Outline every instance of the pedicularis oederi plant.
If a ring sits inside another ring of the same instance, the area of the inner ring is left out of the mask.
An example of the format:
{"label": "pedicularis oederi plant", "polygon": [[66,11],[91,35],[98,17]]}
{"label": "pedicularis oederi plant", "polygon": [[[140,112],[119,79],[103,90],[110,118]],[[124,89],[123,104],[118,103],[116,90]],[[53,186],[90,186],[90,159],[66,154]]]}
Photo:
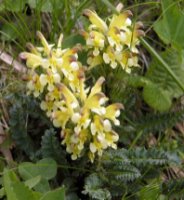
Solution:
{"label": "pedicularis oederi plant", "polygon": [[[66,151],[71,154],[71,158],[74,160],[83,155],[87,152],[92,163],[96,155],[101,156],[104,150],[110,147],[116,149],[119,136],[113,129],[114,126],[119,126],[120,122],[118,118],[123,107],[121,103],[117,102],[110,104],[108,102],[108,97],[102,92],[102,88],[105,78],[101,76],[92,87],[86,84],[86,71],[103,64],[107,67],[116,68],[120,68],[130,74],[132,67],[138,67],[138,52],[139,38],[145,33],[140,29],[143,25],[139,22],[133,24],[131,20],[132,13],[128,10],[115,14],[104,21],[93,11],[86,9],[83,13],[91,23],[87,30],[80,30],[80,34],[84,37],[86,44],[85,46],[78,45],[67,49],[62,49],[63,34],[61,34],[57,44],[49,44],[40,31],[37,34],[42,44],[42,47],[35,47],[31,44],[28,45],[30,52],[25,52],[21,53],[21,58],[26,59],[26,63],[28,68],[27,77],[27,84],[28,94],[33,94],[35,98],[39,97],[41,109],[45,111],[55,127],[61,128],[62,145],[66,145]],[[82,64],[78,58],[78,51],[86,51],[87,55],[87,67]]]}

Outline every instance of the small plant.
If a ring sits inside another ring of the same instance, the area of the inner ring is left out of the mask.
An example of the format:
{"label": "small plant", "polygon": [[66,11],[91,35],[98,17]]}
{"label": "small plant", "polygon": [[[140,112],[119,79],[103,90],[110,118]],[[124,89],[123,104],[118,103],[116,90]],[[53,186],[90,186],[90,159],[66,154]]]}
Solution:
{"label": "small plant", "polygon": [[60,136],[64,138],[62,143],[67,145],[66,151],[72,154],[71,158],[74,160],[81,156],[85,149],[89,149],[88,155],[92,163],[96,153],[100,156],[107,147],[117,148],[116,143],[119,137],[117,133],[113,130],[112,125],[120,126],[120,122],[117,118],[120,114],[120,110],[124,107],[119,103],[107,105],[108,99],[102,91],[102,85],[105,79],[101,76],[92,88],[85,85],[85,70],[88,70],[96,63],[98,65],[104,62],[114,68],[119,64],[125,71],[130,72],[130,67],[137,66],[138,62],[136,54],[138,50],[136,46],[139,42],[138,38],[143,32],[137,29],[141,26],[139,22],[133,27],[130,19],[131,11],[125,11],[117,15],[113,15],[109,26],[91,10],[85,10],[83,15],[87,16],[92,23],[88,28],[90,33],[82,31],[82,35],[84,35],[88,52],[87,61],[90,65],[87,69],[84,68],[82,63],[78,60],[78,51],[84,49],[82,46],[78,46],[62,49],[63,34],[60,35],[57,45],[53,44],[49,44],[41,33],[37,31],[37,34],[42,43],[43,47],[35,47],[31,44],[28,44],[31,53],[24,52],[20,54],[21,58],[26,59],[26,63],[30,70],[28,72],[28,93],[33,93],[36,98],[41,95],[42,101],[40,105],[42,109],[46,111],[47,115],[53,122],[54,126],[62,128]]}

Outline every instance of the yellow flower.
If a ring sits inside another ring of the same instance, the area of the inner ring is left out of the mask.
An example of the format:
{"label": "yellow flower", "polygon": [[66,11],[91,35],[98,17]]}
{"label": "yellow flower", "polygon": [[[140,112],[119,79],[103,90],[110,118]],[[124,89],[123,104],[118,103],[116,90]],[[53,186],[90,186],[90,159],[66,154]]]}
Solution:
{"label": "yellow flower", "polygon": [[70,112],[73,113],[73,109],[77,108],[79,105],[79,103],[77,99],[74,95],[64,84],[60,83],[59,88],[62,93],[64,101],[65,101],[68,108],[69,110],[70,108]]}
{"label": "yellow flower", "polygon": [[128,27],[132,25],[131,19],[128,17],[132,16],[132,13],[128,10],[129,11],[124,11],[124,12],[117,15],[114,14],[110,22],[109,29],[107,35],[110,46],[112,47],[116,46],[115,47],[117,51],[121,51],[123,48],[124,44],[126,44],[127,36],[127,31],[131,30]]}
{"label": "yellow flower", "polygon": [[59,90],[58,86],[53,88],[55,89],[51,91],[48,91],[46,95],[45,96],[45,100],[48,101],[56,101],[60,100],[62,95],[60,90]]}
{"label": "yellow flower", "polygon": [[67,148],[66,149],[67,152],[72,154],[71,156],[72,160],[76,160],[79,157],[81,157],[81,153],[84,147],[86,141],[87,141],[89,134],[88,130],[85,130],[87,129],[81,131],[79,135],[74,134],[72,130],[70,129],[66,129],[62,131],[62,137],[64,137],[64,139],[62,143],[62,144],[66,144]]}
{"label": "yellow flower", "polygon": [[41,94],[39,93],[42,93],[44,88],[40,82],[39,75],[34,72],[31,71],[28,75],[28,80],[27,87],[29,91],[28,90],[28,94],[33,93],[34,96],[37,97]]}
{"label": "yellow flower", "polygon": [[57,110],[52,113],[51,119],[53,120],[53,124],[54,126],[60,128],[58,127],[63,127],[61,128],[65,129],[65,126],[69,119],[70,119],[71,115],[70,111],[67,109],[67,106],[64,110],[64,107],[61,112],[61,110]]}
{"label": "yellow flower", "polygon": [[131,68],[134,67],[139,67],[137,54],[133,53],[131,53],[125,50],[126,51],[124,51],[121,53],[117,54],[117,57],[116,58],[118,62],[124,70],[128,73],[132,72],[131,71]]}
{"label": "yellow flower", "polygon": [[91,11],[92,10],[87,9],[85,11],[84,9],[83,15],[88,17],[91,22],[92,23],[94,28],[101,30],[99,31],[105,32],[109,29],[108,28],[106,24],[96,13]]}
{"label": "yellow flower", "polygon": [[61,79],[60,74],[56,73],[52,73],[51,71],[47,70],[47,74],[41,74],[39,80],[40,78],[40,82],[43,87],[47,85],[48,92],[49,91],[53,91],[55,87],[54,83],[55,84],[60,83]]}
{"label": "yellow flower", "polygon": [[112,127],[113,123],[116,125],[120,125],[119,119],[118,121],[117,118],[120,114],[120,109],[122,109],[122,105],[120,104],[113,104],[106,107],[105,108],[105,113],[102,115],[94,115],[93,119],[91,123],[90,128],[92,136],[92,141],[90,144],[90,148],[89,157],[92,163],[95,157],[96,156],[92,155],[97,153],[100,157],[102,154],[104,149],[109,148],[107,147],[117,148],[115,142],[117,142],[119,138],[118,134],[114,131],[113,131]]}
{"label": "yellow flower", "polygon": [[105,43],[105,36],[101,33],[97,31],[92,31],[94,30],[90,31],[90,33],[84,32],[81,34],[85,37],[87,46],[89,49],[92,48],[94,48],[93,52],[92,52],[94,56],[98,56],[99,55],[101,50],[103,50]]}
{"label": "yellow flower", "polygon": [[103,64],[103,57],[102,59],[101,55],[95,56],[90,52],[89,51],[87,62],[88,66],[89,64],[92,69],[93,67],[101,64],[102,62]]}
{"label": "yellow flower", "polygon": [[54,101],[42,101],[40,105],[41,109],[45,111],[46,111],[47,116],[50,117],[51,117],[51,115],[54,109],[55,111],[56,107],[54,107]]}
{"label": "yellow flower", "polygon": [[108,46],[106,50],[103,54],[103,59],[106,64],[110,64],[110,65],[113,69],[117,67],[118,63],[117,64],[116,55],[117,57],[116,53],[112,47]]}
{"label": "yellow flower", "polygon": [[[102,86],[105,80],[104,77],[100,77],[96,82],[93,87],[86,87],[85,80],[85,69],[79,61],[77,53],[80,49],[80,45],[70,49],[61,49],[63,35],[61,35],[58,41],[57,47],[48,43],[42,34],[38,31],[38,36],[40,39],[43,47],[35,47],[30,44],[28,45],[31,53],[25,52],[21,53],[21,57],[27,60],[27,64],[30,69],[28,71],[28,85],[29,93],[33,93],[36,98],[42,93],[41,97],[43,98],[40,104],[41,109],[45,111],[47,115],[52,121],[54,126],[61,129],[61,135],[63,139],[62,144],[66,145],[66,151],[71,154],[71,159],[75,160],[80,157],[87,151],[83,150],[87,148],[89,157],[92,163],[96,155],[101,156],[104,150],[109,147],[116,148],[116,143],[119,137],[117,133],[113,131],[113,125],[118,126],[120,123],[117,118],[120,114],[121,104],[115,104],[107,105],[108,99],[102,91]],[[114,68],[118,63],[122,65],[122,67],[126,68],[126,61],[130,67],[137,61],[133,59],[134,53],[130,54],[126,52],[117,52],[111,45],[105,46],[106,35],[103,33],[108,33],[108,26],[94,13],[86,9],[85,14],[94,25],[90,27],[91,31],[88,35],[86,31],[86,38],[91,52],[92,64],[100,63],[104,60]],[[105,52],[101,51],[105,49],[107,50]],[[103,52],[103,58],[101,57]]]}
{"label": "yellow flower", "polygon": [[92,163],[96,154],[101,157],[103,150],[109,147],[116,148],[116,144],[115,144],[118,140],[118,134],[113,131],[113,124],[118,125],[120,124],[117,118],[119,115],[122,108],[122,104],[113,104],[106,107],[105,105],[108,99],[102,92],[102,85],[105,80],[103,77],[100,77],[95,84],[91,89],[89,93],[84,89],[85,85],[83,80],[82,82],[82,86],[80,89],[85,93],[85,97],[79,93],[79,96],[75,97],[74,93],[71,92],[69,88],[61,84],[60,89],[62,93],[64,102],[66,102],[66,111],[62,112],[56,111],[53,112],[54,118],[54,125],[59,127],[59,125],[63,128],[62,132],[63,142],[66,146],[67,152],[72,153],[71,158],[76,159],[81,156],[85,144],[88,140],[90,153],[89,151],[88,155]]}
{"label": "yellow flower", "polygon": [[36,55],[31,53],[26,52],[22,52],[20,55],[20,56],[22,59],[26,59],[26,63],[27,67],[34,69],[38,67],[39,66],[44,66],[44,59],[42,59],[40,55]]}
{"label": "yellow flower", "polygon": [[[29,68],[34,71],[39,67],[39,72],[41,68],[39,81],[42,87],[48,86],[46,88],[50,91],[54,90],[56,84],[60,83],[60,82],[64,77],[67,81],[70,86],[70,81],[72,82],[76,82],[74,73],[75,73],[82,67],[80,63],[77,61],[78,57],[77,53],[80,49],[82,47],[78,46],[74,47],[71,49],[61,49],[63,36],[62,33],[60,36],[56,48],[54,48],[54,44],[49,44],[42,34],[42,33],[38,32],[37,34],[43,46],[44,47],[35,47],[31,44],[29,42],[28,47],[31,53],[27,52],[23,52],[19,55],[22,59],[26,59],[26,63]],[[76,89],[74,84],[71,83],[73,89]],[[39,90],[42,91],[44,90]]]}
{"label": "yellow flower", "polygon": [[120,125],[119,119],[118,121],[116,118],[119,117],[120,113],[120,109],[124,109],[123,108],[122,104],[118,103],[114,103],[116,104],[112,104],[106,107],[106,114],[105,112],[104,117],[109,119],[113,121],[115,125],[118,125],[116,126]]}
{"label": "yellow flower", "polygon": [[[137,55],[139,52],[136,45],[139,45],[139,37],[145,34],[140,28],[142,28],[142,23],[138,22],[133,25],[130,18],[132,15],[131,11],[128,10],[118,14],[114,14],[109,20],[109,24],[102,20],[96,13],[92,11],[87,9],[88,10],[84,10],[84,16],[88,17],[88,18],[91,23],[89,27],[88,31],[81,31],[81,33],[84,37],[86,41],[86,45],[89,50],[89,54],[88,63],[91,68],[102,63],[102,59],[107,64],[109,64],[113,69],[120,65],[126,72],[130,73],[132,66],[138,66],[138,62]],[[129,51],[131,56],[134,54],[134,56],[127,57],[127,51]]]}

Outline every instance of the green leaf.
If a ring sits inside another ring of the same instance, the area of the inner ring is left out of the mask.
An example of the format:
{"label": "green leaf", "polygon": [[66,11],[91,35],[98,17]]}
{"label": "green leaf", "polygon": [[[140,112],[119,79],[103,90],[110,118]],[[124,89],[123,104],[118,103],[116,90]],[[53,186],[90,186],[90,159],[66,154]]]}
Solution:
{"label": "green leaf", "polygon": [[65,160],[66,153],[67,152],[63,151],[60,143],[56,135],[56,131],[55,133],[54,129],[47,129],[42,137],[41,146],[41,151],[42,155],[44,158],[48,158],[48,157],[52,158],[58,162],[59,163],[66,164],[66,158]]}
{"label": "green leaf", "polygon": [[85,179],[85,184],[84,188],[85,190],[81,193],[86,194],[88,194],[92,199],[105,200],[111,199],[111,195],[108,189],[103,187],[103,182],[100,178],[96,173],[94,173],[92,174]]}
{"label": "green leaf", "polygon": [[27,1],[28,0],[6,0],[2,3],[4,4],[4,8],[10,11],[17,12],[22,11],[24,8]]}
{"label": "green leaf", "polygon": [[3,186],[0,190],[0,199],[4,197],[5,195],[5,190]]}
{"label": "green leaf", "polygon": [[27,162],[21,163],[18,167],[19,172],[21,176],[24,180],[28,180],[29,179],[40,175],[43,178],[47,180],[49,180],[55,177],[57,172],[57,165],[55,161],[53,159],[49,158],[46,158],[39,161],[35,164],[31,163],[32,162]]}
{"label": "green leaf", "polygon": [[16,183],[13,183],[12,185],[12,189],[14,193],[15,193],[18,200],[39,200],[41,196],[41,194],[37,195],[39,194],[32,191],[22,183],[20,182]]}
{"label": "green leaf", "polygon": [[47,180],[43,178],[42,178],[40,182],[34,187],[35,191],[36,191],[44,193],[51,190],[48,180]]}
{"label": "green leaf", "polygon": [[160,195],[160,191],[159,184],[157,183],[153,183],[155,182],[151,183],[142,188],[139,193],[140,200],[149,200],[147,199],[151,200],[155,200],[158,199],[159,193]]}
{"label": "green leaf", "polygon": [[184,48],[184,25],[183,27],[184,21],[184,12],[180,9],[177,1],[169,0],[162,0],[162,9],[163,15],[161,19],[157,22],[155,23],[154,28],[154,29],[161,39],[167,44],[171,44],[175,46],[180,48]]}
{"label": "green leaf", "polygon": [[143,87],[150,81],[148,80],[144,77],[142,76],[134,75],[130,74],[132,75],[128,75],[125,77],[125,81],[126,79],[128,84],[129,85],[133,87],[137,87],[135,88],[139,87]]}
{"label": "green leaf", "polygon": [[170,111],[162,113],[154,113],[156,114],[151,113],[147,114],[142,117],[137,119],[135,122],[136,126],[135,125],[135,130],[139,132],[142,131],[145,137],[146,132],[147,133],[156,133],[165,131],[166,129],[170,129],[172,128],[178,123],[182,122],[184,119],[184,109],[177,111]]}
{"label": "green leaf", "polygon": [[[183,94],[183,92],[176,82],[173,79],[165,69],[161,66],[160,65],[156,59],[153,59],[153,60],[146,74],[146,78],[150,79],[153,83],[157,85],[157,87],[162,89],[163,90],[168,92],[170,96],[170,98],[177,98]],[[184,52],[177,51],[173,49],[168,49],[168,50],[162,53],[161,54],[162,58],[166,61],[179,80],[184,84]]]}
{"label": "green leaf", "polygon": [[49,180],[55,177],[57,172],[57,166],[56,162],[52,159],[48,158],[45,158],[34,164],[30,162],[26,162],[22,163],[18,166],[18,170],[20,175],[24,180],[28,180],[32,178],[34,178],[38,176],[42,176],[40,182],[33,188],[37,191],[41,192],[45,192],[50,190],[50,187],[48,181]]}
{"label": "green leaf", "polygon": [[34,192],[28,188],[25,184],[19,181],[17,176],[14,171],[5,169],[3,175],[3,183],[5,191],[6,197],[7,195],[7,200],[38,200],[40,199],[42,195],[40,193],[36,192]]}
{"label": "green leaf", "polygon": [[63,5],[62,1],[58,0],[46,0],[42,1],[34,0],[28,0],[28,3],[30,7],[34,9],[39,8],[41,8],[39,9],[43,12],[52,12],[57,9],[61,9]]}
{"label": "green leaf", "polygon": [[[15,142],[16,143],[16,147],[21,149],[22,150],[27,154],[25,155],[29,155],[30,157],[34,155],[34,144],[32,139],[28,133],[27,127],[26,125],[27,121],[28,109],[28,102],[23,103],[20,100],[28,101],[27,100],[25,96],[17,100],[10,109],[10,131],[12,138]],[[33,104],[35,102],[33,101],[31,102],[34,102],[29,107],[30,111],[34,106]]]}
{"label": "green leaf", "polygon": [[155,110],[162,111],[166,111],[171,107],[172,103],[171,99],[167,91],[165,91],[161,88],[158,88],[158,86],[156,84],[150,83],[144,87],[143,94],[144,99],[148,105],[155,109]]}
{"label": "green leaf", "polygon": [[2,173],[5,167],[5,162],[2,160],[1,159],[5,159],[0,157],[0,173],[1,171]]}
{"label": "green leaf", "polygon": [[74,35],[71,35],[65,38],[65,40],[63,42],[63,48],[68,48],[75,45],[79,43],[81,44],[85,44],[85,40],[84,39],[81,35],[76,34],[72,34]]}
{"label": "green leaf", "polygon": [[36,186],[41,180],[41,176],[37,176],[35,177],[30,179],[24,182],[24,184],[30,188],[30,189]]}
{"label": "green leaf", "polygon": [[7,41],[11,41],[17,38],[18,35],[16,31],[17,27],[18,26],[14,23],[16,22],[9,22],[4,24],[3,25],[1,29],[1,31],[4,33],[1,35],[1,39]]}
{"label": "green leaf", "polygon": [[41,199],[39,200],[57,200],[55,199],[60,200],[65,200],[65,191],[64,187],[62,187],[55,190],[51,191],[50,191],[43,195]]}
{"label": "green leaf", "polygon": [[16,183],[20,182],[19,181],[15,173],[11,170],[12,171],[5,169],[3,175],[3,184],[5,189],[6,197],[7,195],[7,200],[18,200],[12,188],[12,182]]}

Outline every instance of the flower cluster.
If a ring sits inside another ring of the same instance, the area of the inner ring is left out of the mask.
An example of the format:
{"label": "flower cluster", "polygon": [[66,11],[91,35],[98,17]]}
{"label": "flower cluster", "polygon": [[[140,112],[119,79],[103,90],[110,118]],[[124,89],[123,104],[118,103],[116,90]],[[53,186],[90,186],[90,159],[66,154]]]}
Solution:
{"label": "flower cluster", "polygon": [[110,19],[108,19],[109,23],[108,24],[104,21],[94,12],[90,10],[86,9],[84,12],[84,16],[88,18],[91,23],[87,31],[82,30],[81,33],[84,37],[86,41],[86,45],[88,50],[88,64],[92,67],[100,64],[103,62],[110,65],[113,69],[117,67],[118,63],[126,72],[130,73],[131,67],[135,66],[139,66],[138,64],[138,60],[137,56],[139,52],[137,46],[139,43],[139,37],[145,34],[140,28],[142,27],[142,23],[140,22],[133,24],[130,18],[132,15],[131,11],[127,10],[123,12],[118,14],[114,14]]}
{"label": "flower cluster", "polygon": [[30,93],[33,92],[34,96],[37,97],[44,91],[44,88],[47,88],[48,92],[53,93],[55,90],[55,85],[61,82],[61,80],[69,84],[73,91],[76,91],[78,83],[77,72],[81,67],[82,69],[81,63],[78,62],[78,57],[77,53],[80,49],[80,46],[77,46],[71,49],[61,49],[63,35],[61,34],[56,48],[53,48],[55,44],[49,44],[41,33],[42,32],[37,32],[37,34],[43,46],[44,47],[35,47],[29,43],[28,46],[30,52],[22,52],[20,55],[21,58],[26,60],[27,67],[29,68],[28,75],[28,88]]}
{"label": "flower cluster", "polygon": [[120,114],[120,109],[122,109],[122,105],[118,103],[107,105],[108,99],[102,91],[102,85],[105,80],[102,76],[98,79],[93,87],[86,87],[85,82],[85,69],[79,61],[77,53],[80,49],[80,45],[73,48],[62,49],[62,41],[63,35],[61,35],[56,46],[48,43],[42,34],[38,32],[38,36],[42,43],[42,47],[35,47],[30,44],[28,46],[31,52],[24,52],[20,54],[21,58],[25,59],[28,67],[28,84],[27,82],[28,93],[33,95],[42,99],[40,106],[45,111],[47,115],[52,121],[55,127],[61,128],[61,135],[63,139],[62,144],[65,144],[67,152],[71,154],[71,158],[74,160],[83,155],[87,149],[89,158],[93,163],[95,155],[102,156],[103,150],[109,147],[116,148],[116,143],[118,140],[118,134],[113,129],[113,125],[117,126],[121,124],[117,118]]}

